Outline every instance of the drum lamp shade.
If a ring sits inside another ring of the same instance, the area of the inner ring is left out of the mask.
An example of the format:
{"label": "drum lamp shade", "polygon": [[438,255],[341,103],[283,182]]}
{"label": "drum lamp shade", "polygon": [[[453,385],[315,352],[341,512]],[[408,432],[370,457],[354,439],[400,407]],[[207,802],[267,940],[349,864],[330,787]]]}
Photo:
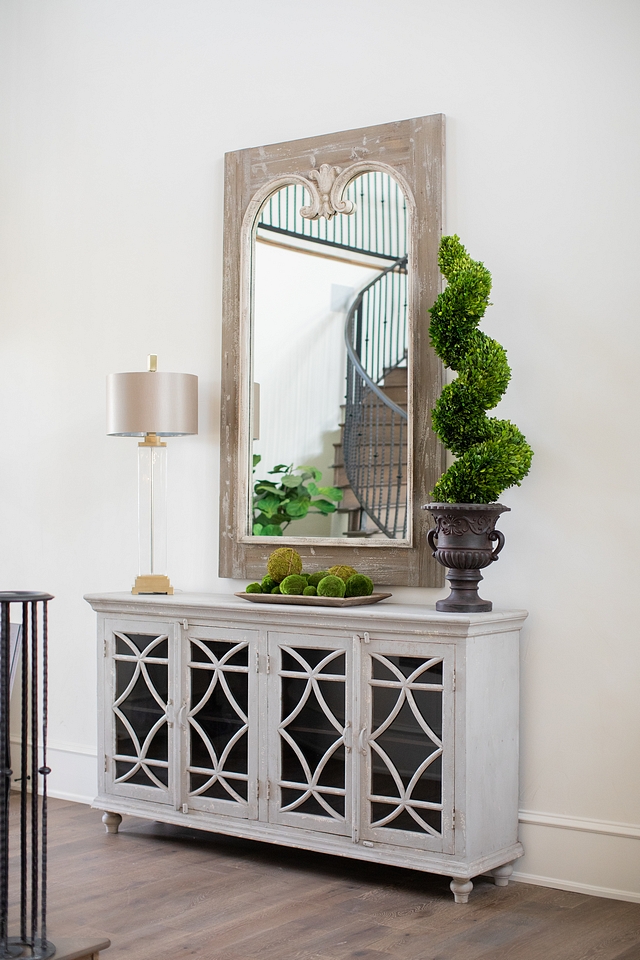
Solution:
{"label": "drum lamp shade", "polygon": [[198,412],[197,395],[198,379],[196,375],[154,371],[156,372],[135,372],[111,374],[107,376],[107,434],[113,436],[143,437],[150,432],[166,437],[198,434]]}

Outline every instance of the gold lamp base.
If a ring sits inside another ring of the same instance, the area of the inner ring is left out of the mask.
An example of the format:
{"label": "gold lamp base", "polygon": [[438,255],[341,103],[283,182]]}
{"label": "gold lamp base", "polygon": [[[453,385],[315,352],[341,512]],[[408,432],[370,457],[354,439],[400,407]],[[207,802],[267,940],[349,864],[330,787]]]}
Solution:
{"label": "gold lamp base", "polygon": [[154,594],[173,595],[174,591],[167,576],[163,575],[144,575],[137,577],[131,592],[135,595],[140,594]]}

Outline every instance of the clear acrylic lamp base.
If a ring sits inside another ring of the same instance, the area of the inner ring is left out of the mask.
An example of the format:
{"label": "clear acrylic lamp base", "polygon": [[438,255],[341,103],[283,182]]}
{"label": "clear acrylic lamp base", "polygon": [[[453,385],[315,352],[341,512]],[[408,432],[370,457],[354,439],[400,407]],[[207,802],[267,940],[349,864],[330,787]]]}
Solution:
{"label": "clear acrylic lamp base", "polygon": [[163,594],[172,595],[174,591],[166,574],[167,566],[167,446],[153,434],[147,434],[145,440],[138,445],[138,529],[139,551],[139,574],[132,589],[132,594]]}

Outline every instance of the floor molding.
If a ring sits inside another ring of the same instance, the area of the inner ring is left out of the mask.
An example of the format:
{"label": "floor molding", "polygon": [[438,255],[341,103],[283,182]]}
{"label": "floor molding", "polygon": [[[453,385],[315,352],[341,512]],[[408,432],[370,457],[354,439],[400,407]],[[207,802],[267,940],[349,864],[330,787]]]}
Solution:
{"label": "floor molding", "polygon": [[52,769],[47,782],[47,792],[49,796],[59,799],[78,803],[91,804],[97,793],[97,756],[94,748],[82,747],[70,743],[49,741],[47,745],[47,765]]}
{"label": "floor molding", "polygon": [[[78,746],[77,744],[61,741],[55,741],[47,740],[47,752],[60,752],[76,754],[97,759],[97,754],[95,748]],[[19,747],[21,743],[20,737],[14,736],[10,738],[12,745]],[[28,745],[31,746],[31,739],[28,737]]]}
{"label": "floor molding", "polygon": [[640,839],[640,826],[612,821],[606,821],[577,817],[568,817],[525,810],[521,810],[519,814],[519,822],[540,826],[551,827],[569,830],[634,839]]}
{"label": "floor molding", "polygon": [[636,903],[640,903],[640,893],[562,880],[554,878],[514,871],[510,879],[516,882],[528,883],[545,887],[610,899]]}

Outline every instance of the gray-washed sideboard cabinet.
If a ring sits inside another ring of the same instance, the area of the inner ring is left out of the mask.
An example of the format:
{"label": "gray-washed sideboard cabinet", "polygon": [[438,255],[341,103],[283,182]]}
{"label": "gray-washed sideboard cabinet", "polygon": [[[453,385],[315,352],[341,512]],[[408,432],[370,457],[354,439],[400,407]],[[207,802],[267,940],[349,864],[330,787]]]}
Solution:
{"label": "gray-washed sideboard cabinet", "polygon": [[106,829],[116,833],[123,814],[450,876],[456,902],[467,902],[474,876],[492,871],[496,883],[505,886],[523,846],[518,842],[518,688],[519,634],[526,612],[501,611],[484,614],[442,614],[427,606],[389,602],[347,608],[253,604],[234,596],[185,594],[170,596],[88,595],[86,599],[98,615],[99,689],[99,793],[93,805],[105,811]]}

